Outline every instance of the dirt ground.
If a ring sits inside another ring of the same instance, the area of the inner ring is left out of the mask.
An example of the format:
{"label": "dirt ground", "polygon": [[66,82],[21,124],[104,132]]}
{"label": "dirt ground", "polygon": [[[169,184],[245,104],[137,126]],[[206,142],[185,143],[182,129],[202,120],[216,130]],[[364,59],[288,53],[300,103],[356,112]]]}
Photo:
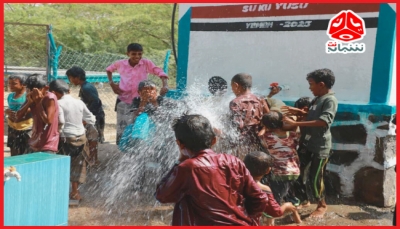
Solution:
{"label": "dirt ground", "polygon": [[[68,224],[72,226],[77,225],[170,225],[173,207],[172,205],[158,205],[154,206],[150,204],[130,202],[129,200],[124,200],[133,206],[131,209],[126,210],[126,208],[117,213],[111,213],[104,208],[98,207],[103,205],[104,199],[97,197],[93,197],[89,187],[95,185],[97,177],[102,176],[106,169],[108,161],[112,158],[118,157],[120,153],[115,145],[111,144],[104,144],[99,146],[99,158],[102,164],[96,168],[91,170],[88,175],[88,182],[80,187],[83,199],[79,206],[70,206],[69,211],[69,219]],[[327,198],[328,210],[325,218],[320,220],[307,219],[307,216],[317,207],[314,203],[310,207],[299,210],[303,221],[302,225],[315,225],[320,226],[324,225],[351,226],[391,225],[393,214],[393,208],[382,208],[371,206],[356,202],[351,199],[341,199],[330,196]],[[276,225],[294,225],[289,215],[276,219]],[[101,189],[101,186],[96,187]]]}

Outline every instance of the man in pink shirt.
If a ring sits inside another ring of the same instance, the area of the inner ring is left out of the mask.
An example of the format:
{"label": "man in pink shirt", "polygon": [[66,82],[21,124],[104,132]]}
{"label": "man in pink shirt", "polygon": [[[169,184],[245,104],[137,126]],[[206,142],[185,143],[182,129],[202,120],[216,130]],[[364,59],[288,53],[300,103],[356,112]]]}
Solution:
{"label": "man in pink shirt", "polygon": [[[167,83],[168,77],[161,68],[157,67],[153,62],[147,59],[142,59],[143,49],[141,45],[137,43],[128,44],[127,51],[127,55],[130,59],[118,60],[106,68],[108,79],[113,92],[118,95],[116,108],[117,116],[117,145],[125,128],[125,127],[132,122],[133,114],[131,107],[132,99],[139,96],[138,90],[138,86],[140,82],[148,79],[148,73],[158,76],[162,79],[163,86],[160,92],[160,95],[165,95],[168,91]],[[115,84],[112,79],[112,72],[116,72],[117,70],[120,75],[120,84]]]}

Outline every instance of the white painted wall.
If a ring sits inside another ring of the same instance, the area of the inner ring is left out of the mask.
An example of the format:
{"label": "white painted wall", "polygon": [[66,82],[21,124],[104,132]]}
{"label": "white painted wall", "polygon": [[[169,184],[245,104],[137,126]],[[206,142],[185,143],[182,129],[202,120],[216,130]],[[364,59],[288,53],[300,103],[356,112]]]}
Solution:
{"label": "white painted wall", "polygon": [[[333,88],[339,101],[346,103],[354,102],[360,104],[365,104],[369,103],[373,60],[376,35],[376,28],[366,29],[366,37],[359,42],[366,43],[366,52],[361,54],[326,54],[324,45],[329,39],[325,31],[261,32],[199,32],[195,31],[190,33],[188,73],[188,87],[196,81],[206,82],[211,76],[220,75],[228,81],[237,73],[244,72],[250,73],[253,77],[253,84],[256,90],[264,95],[269,93],[269,84],[273,82],[289,85],[290,89],[279,94],[277,98],[284,100],[295,100],[302,96],[312,96],[305,78],[307,73],[320,68],[329,68],[336,74],[336,82]],[[227,19],[192,19],[197,22],[236,21],[288,20],[313,19],[330,19],[333,15],[313,15],[309,16],[297,16]],[[180,4],[180,13],[181,17],[191,4]],[[364,13],[359,16],[377,17],[379,13]]]}

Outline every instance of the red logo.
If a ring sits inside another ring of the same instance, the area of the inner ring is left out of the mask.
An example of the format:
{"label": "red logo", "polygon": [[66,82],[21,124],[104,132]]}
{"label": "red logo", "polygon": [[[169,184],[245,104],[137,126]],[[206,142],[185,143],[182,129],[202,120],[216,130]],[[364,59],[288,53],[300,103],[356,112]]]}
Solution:
{"label": "red logo", "polygon": [[327,35],[332,39],[348,43],[360,40],[366,35],[365,23],[364,20],[352,11],[350,9],[346,11],[342,11],[333,17],[330,21],[328,26]]}

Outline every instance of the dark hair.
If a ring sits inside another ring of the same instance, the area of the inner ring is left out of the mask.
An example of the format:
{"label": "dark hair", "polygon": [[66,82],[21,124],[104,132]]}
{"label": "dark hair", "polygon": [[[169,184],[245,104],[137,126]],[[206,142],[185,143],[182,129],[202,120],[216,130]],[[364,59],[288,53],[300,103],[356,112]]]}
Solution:
{"label": "dark hair", "polygon": [[86,74],[84,70],[80,67],[76,66],[74,66],[66,71],[66,75],[69,77],[78,78],[82,81],[86,81]]}
{"label": "dark hair", "polygon": [[152,87],[156,88],[156,84],[153,81],[149,80],[143,80],[145,81],[141,81],[138,86],[138,91],[140,91],[145,87]]}
{"label": "dark hair", "polygon": [[264,152],[259,151],[255,151],[250,153],[246,155],[244,159],[244,163],[246,167],[249,171],[252,176],[254,177],[258,177],[262,176],[266,174],[269,168],[272,168],[274,162],[274,158],[270,155]]}
{"label": "dark hair", "polygon": [[201,115],[191,115],[185,114],[180,117],[174,120],[172,127],[175,133],[176,139],[180,141],[186,148],[194,152],[194,153],[202,150],[211,148],[212,144],[212,141],[215,136],[212,126],[208,119]]}
{"label": "dark hair", "polygon": [[295,109],[296,108],[303,109],[305,107],[310,107],[311,105],[312,99],[309,97],[303,97],[299,98],[294,104]]}
{"label": "dark hair", "polygon": [[208,82],[208,88],[210,92],[210,93],[214,95],[218,93],[222,94],[222,93],[226,92],[227,88],[228,88],[227,81],[221,77],[219,76],[214,76],[210,78]]}
{"label": "dark hair", "polygon": [[231,81],[236,83],[244,89],[250,89],[252,86],[252,76],[246,73],[239,73],[234,76]]}
{"label": "dark hair", "polygon": [[127,52],[134,51],[143,51],[143,48],[140,44],[136,43],[132,43],[128,45],[127,48]]}
{"label": "dark hair", "polygon": [[27,77],[26,75],[22,74],[13,74],[8,77],[9,80],[15,80],[15,79],[19,80],[22,85],[25,85]]}
{"label": "dark hair", "polygon": [[63,80],[59,79],[58,80],[54,80],[50,82],[49,87],[49,91],[52,92],[56,92],[61,94],[65,94],[68,93],[69,89],[69,85]]}
{"label": "dark hair", "polygon": [[261,122],[263,125],[269,129],[278,129],[283,127],[283,120],[282,122],[283,117],[282,113],[275,111],[271,111],[268,113],[263,115]]}
{"label": "dark hair", "polygon": [[45,75],[39,74],[33,74],[28,76],[25,83],[27,88],[30,90],[32,90],[35,88],[40,89],[44,88],[47,84],[47,78]]}
{"label": "dark hair", "polygon": [[307,80],[312,79],[317,83],[323,82],[328,89],[332,88],[335,82],[335,77],[333,72],[329,69],[323,68],[325,69],[319,69],[312,72],[308,73],[306,78]]}

